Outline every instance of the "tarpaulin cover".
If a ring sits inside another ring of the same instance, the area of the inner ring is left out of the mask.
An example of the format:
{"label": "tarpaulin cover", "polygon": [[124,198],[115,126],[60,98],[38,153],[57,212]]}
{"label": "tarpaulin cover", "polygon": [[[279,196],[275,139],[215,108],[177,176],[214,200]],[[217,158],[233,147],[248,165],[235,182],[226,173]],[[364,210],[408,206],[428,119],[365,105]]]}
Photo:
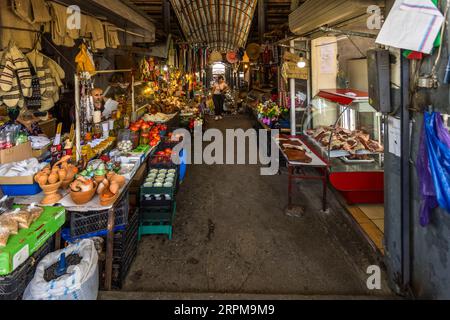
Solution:
{"label": "tarpaulin cover", "polygon": [[420,181],[420,191],[422,198],[422,202],[420,214],[420,225],[425,226],[429,224],[431,211],[438,206],[450,213],[450,135],[447,129],[444,125],[441,113],[433,112],[424,114],[424,122],[420,142],[419,152],[417,162],[417,170]]}

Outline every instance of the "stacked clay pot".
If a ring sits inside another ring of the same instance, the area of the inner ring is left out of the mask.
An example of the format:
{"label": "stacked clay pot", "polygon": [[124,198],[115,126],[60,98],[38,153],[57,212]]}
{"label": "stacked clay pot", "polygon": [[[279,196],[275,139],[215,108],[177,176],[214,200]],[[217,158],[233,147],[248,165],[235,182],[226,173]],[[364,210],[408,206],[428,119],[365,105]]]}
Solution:
{"label": "stacked clay pot", "polygon": [[113,204],[117,199],[119,195],[121,188],[125,185],[126,181],[125,177],[118,175],[113,172],[109,172],[104,180],[100,183],[98,187],[97,192],[100,198],[100,204],[103,206],[109,206]]}

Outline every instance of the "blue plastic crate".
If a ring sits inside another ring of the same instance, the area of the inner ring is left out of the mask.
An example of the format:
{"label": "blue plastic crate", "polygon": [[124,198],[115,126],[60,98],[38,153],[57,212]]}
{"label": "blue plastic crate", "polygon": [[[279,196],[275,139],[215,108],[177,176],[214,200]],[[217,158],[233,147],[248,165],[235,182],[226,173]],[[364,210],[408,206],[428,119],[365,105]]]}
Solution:
{"label": "blue plastic crate", "polygon": [[36,182],[35,184],[21,185],[0,185],[0,189],[1,188],[4,195],[11,196],[27,196],[39,194],[42,190],[39,185]]}
{"label": "blue plastic crate", "polygon": [[[64,241],[69,242],[67,243],[72,243],[78,240],[86,239],[96,237],[102,237],[107,236],[108,230],[102,230],[95,232],[78,236],[72,237],[70,234],[70,228],[66,228],[62,230],[61,235]],[[123,225],[121,226],[117,226],[114,228],[114,232],[124,231],[126,227],[127,226]]]}

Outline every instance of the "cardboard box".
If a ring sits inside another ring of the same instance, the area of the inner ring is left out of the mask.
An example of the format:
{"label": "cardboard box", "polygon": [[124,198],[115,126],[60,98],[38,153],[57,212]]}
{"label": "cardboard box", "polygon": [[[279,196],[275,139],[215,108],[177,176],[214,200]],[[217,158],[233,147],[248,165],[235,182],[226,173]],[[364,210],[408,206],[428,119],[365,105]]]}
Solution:
{"label": "cardboard box", "polygon": [[6,247],[0,249],[0,276],[8,275],[16,269],[44,244],[52,236],[63,226],[66,220],[66,213],[64,207],[45,207],[44,211],[40,218],[31,225],[29,229],[23,229],[19,231],[19,234],[10,237]]}
{"label": "cardboard box", "polygon": [[21,144],[12,148],[3,150],[0,151],[0,164],[4,164],[8,163],[21,161],[29,159],[33,157],[31,142],[28,141],[27,143]]}
{"label": "cardboard box", "polygon": [[28,185],[33,184],[35,183],[34,178],[34,174],[33,176],[29,176],[7,177],[0,177],[0,184],[3,185]]}
{"label": "cardboard box", "polygon": [[57,120],[55,119],[48,119],[50,120],[42,121],[38,123],[43,133],[50,139],[55,137],[56,133],[57,124]]}
{"label": "cardboard box", "polygon": [[39,158],[48,151],[49,151],[51,144],[50,142],[50,144],[40,149],[33,149],[32,152],[32,157],[37,158]]}

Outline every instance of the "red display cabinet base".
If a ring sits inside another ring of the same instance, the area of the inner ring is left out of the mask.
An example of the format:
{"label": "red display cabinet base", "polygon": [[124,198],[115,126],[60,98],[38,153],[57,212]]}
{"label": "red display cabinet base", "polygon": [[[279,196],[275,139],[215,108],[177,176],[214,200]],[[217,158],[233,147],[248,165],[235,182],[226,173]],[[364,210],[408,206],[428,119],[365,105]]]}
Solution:
{"label": "red display cabinet base", "polygon": [[330,173],[330,181],[334,188],[340,192],[346,200],[349,205],[358,204],[384,204],[384,172],[336,172],[334,173]]}

